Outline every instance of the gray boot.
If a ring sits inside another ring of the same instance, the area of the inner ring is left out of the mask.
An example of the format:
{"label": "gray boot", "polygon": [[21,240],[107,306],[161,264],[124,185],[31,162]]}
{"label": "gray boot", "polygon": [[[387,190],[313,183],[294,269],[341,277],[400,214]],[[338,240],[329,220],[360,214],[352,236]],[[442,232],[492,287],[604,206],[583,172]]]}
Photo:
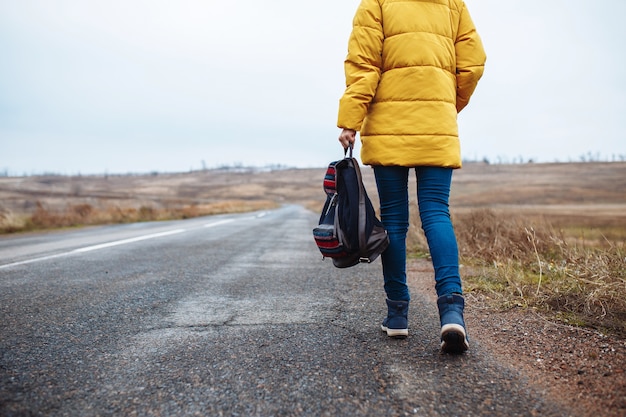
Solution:
{"label": "gray boot", "polygon": [[386,299],[388,310],[388,314],[381,326],[382,331],[385,331],[389,337],[400,338],[404,338],[408,336],[408,313],[409,301],[395,301]]}
{"label": "gray boot", "polygon": [[461,295],[455,294],[449,294],[438,298],[437,303],[439,311],[441,326],[441,350],[447,353],[461,353],[469,349],[469,344],[463,316],[464,308],[464,299]]}

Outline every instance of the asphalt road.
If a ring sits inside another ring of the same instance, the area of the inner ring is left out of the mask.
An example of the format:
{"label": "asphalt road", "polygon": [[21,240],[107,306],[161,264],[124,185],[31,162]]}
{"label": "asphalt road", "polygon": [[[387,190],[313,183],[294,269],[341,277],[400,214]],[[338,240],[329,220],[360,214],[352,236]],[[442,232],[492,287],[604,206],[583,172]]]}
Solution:
{"label": "asphalt road", "polygon": [[[345,270],[335,269],[330,261],[322,261],[310,234],[318,216],[296,205],[269,212],[209,217],[180,221],[111,226],[61,232],[0,238],[0,416],[361,416],[486,416],[569,415],[535,390],[512,369],[499,364],[476,343],[467,355],[444,355],[439,352],[437,307],[415,292],[410,313],[410,337],[404,340],[389,339],[378,329],[385,312],[379,261]],[[515,349],[503,340],[503,349]]]}

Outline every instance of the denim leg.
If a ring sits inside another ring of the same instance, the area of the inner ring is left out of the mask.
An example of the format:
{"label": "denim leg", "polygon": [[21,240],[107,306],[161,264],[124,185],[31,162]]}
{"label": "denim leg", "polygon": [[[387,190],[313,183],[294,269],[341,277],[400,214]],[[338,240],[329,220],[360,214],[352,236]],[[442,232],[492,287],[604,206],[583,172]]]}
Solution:
{"label": "denim leg", "polygon": [[459,271],[458,245],[450,218],[448,201],[453,170],[448,168],[434,167],[416,167],[418,203],[423,230],[427,239],[435,273],[435,288],[438,296],[454,293],[462,294],[462,286]]}
{"label": "denim leg", "polygon": [[390,242],[388,248],[381,254],[384,280],[384,288],[388,299],[398,301],[410,301],[410,296],[406,280],[406,237],[409,225],[408,178],[409,169],[404,167],[391,167],[375,166],[374,170],[380,203],[381,215],[381,220],[387,231]]}

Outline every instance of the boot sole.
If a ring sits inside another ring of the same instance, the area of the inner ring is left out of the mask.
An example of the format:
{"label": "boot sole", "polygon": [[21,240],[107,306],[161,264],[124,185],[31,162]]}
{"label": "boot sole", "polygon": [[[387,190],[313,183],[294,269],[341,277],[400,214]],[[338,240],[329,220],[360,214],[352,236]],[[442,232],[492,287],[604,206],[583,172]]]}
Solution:
{"label": "boot sole", "polygon": [[381,325],[381,330],[385,332],[386,332],[389,337],[398,338],[404,338],[408,337],[408,329],[390,329],[386,327]]}
{"label": "boot sole", "polygon": [[469,348],[469,344],[466,335],[465,329],[461,325],[455,324],[445,324],[441,330],[441,350],[447,353],[461,353],[467,351]]}

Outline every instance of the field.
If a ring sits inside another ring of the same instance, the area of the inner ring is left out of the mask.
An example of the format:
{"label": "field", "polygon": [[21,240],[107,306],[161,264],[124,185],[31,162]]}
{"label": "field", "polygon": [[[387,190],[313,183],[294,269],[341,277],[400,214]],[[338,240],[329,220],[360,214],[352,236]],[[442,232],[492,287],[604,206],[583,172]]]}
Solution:
{"label": "field", "polygon": [[[24,227],[24,215],[31,215],[38,210],[58,214],[71,212],[73,208],[96,212],[129,212],[143,208],[145,212],[152,212],[153,216],[166,215],[166,212],[193,208],[197,211],[220,212],[220,206],[226,205],[225,210],[233,209],[232,205],[272,205],[286,203],[304,204],[316,211],[324,201],[321,183],[325,168],[315,169],[290,169],[270,171],[246,170],[211,170],[177,174],[78,176],[72,177],[62,176],[0,177],[0,226],[4,232],[19,231]],[[564,164],[485,165],[481,164],[466,164],[464,168],[455,172],[451,200],[452,212],[462,214],[481,208],[489,208],[505,213],[517,213],[549,219],[557,227],[585,227],[604,230],[611,234],[623,231],[626,219],[626,163],[571,163]],[[363,174],[370,197],[376,201],[376,190],[371,169],[364,167]]]}
{"label": "field", "polygon": [[[626,267],[624,243],[626,239],[626,163],[590,163],[491,165],[472,163],[455,172],[451,200],[451,209],[461,251],[465,284],[468,291],[488,296],[501,308],[520,306],[537,308],[555,319],[626,335]],[[264,209],[287,203],[301,204],[318,213],[323,203],[322,179],[326,168],[264,171],[251,169],[212,170],[173,174],[83,176],[72,177],[60,176],[0,177],[0,233],[12,233],[99,224],[183,218],[209,214]],[[412,226],[408,237],[412,256],[428,256],[428,249],[420,229],[414,192],[412,196]],[[363,171],[366,186],[377,207],[377,197],[372,170],[366,167]]]}

